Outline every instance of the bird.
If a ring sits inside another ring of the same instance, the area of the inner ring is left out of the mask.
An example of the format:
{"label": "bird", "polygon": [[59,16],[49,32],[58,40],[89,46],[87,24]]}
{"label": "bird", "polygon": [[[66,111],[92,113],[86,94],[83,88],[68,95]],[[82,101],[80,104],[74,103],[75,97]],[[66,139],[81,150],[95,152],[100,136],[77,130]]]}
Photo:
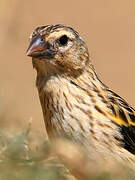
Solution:
{"label": "bird", "polygon": [[30,36],[30,42],[26,55],[32,57],[32,63],[37,72],[36,84],[43,113],[46,128],[49,139],[53,139],[55,137],[62,137],[60,136],[72,137],[75,142],[79,142],[87,149],[94,153],[99,154],[100,157],[110,157],[125,162],[135,162],[135,110],[123,99],[101,81],[96,72],[90,56],[88,48],[85,42],[76,30],[68,26],[60,24],[50,25],[37,27]]}

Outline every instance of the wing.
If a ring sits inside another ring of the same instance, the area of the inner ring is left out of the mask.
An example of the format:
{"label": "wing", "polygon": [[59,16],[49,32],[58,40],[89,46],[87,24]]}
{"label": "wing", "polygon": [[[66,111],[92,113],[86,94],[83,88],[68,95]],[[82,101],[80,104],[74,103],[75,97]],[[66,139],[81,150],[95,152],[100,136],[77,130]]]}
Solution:
{"label": "wing", "polygon": [[117,123],[119,127],[119,130],[123,138],[122,141],[121,145],[126,149],[133,154],[135,154],[135,110],[123,99],[115,93],[109,89],[107,90],[108,94],[108,98],[111,103],[110,104],[110,108],[112,112],[115,117],[115,123]]}

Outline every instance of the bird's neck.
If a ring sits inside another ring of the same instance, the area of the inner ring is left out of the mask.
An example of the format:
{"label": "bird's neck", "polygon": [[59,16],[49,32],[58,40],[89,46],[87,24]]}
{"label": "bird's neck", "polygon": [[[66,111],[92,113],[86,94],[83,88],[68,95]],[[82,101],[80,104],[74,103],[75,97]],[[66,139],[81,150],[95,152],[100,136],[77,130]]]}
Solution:
{"label": "bird's neck", "polygon": [[69,81],[71,83],[75,83],[83,87],[89,88],[89,90],[90,90],[96,87],[98,88],[102,88],[106,87],[99,79],[96,73],[95,72],[94,67],[89,60],[88,63],[84,70],[78,70],[77,73],[74,69],[73,72],[68,71],[68,72],[63,71],[63,68],[58,69],[56,66],[54,66],[48,62],[47,61],[45,62],[41,60],[33,59],[33,66],[37,71],[37,87],[41,86],[41,83],[43,87],[44,86],[46,82],[50,81],[50,79],[58,79],[60,80],[65,79]]}
{"label": "bird's neck", "polygon": [[97,90],[99,89],[104,90],[108,87],[106,85],[101,82],[96,73],[93,65],[91,64],[89,64],[86,68],[84,72],[79,76],[75,78],[73,77],[68,78],[79,86],[85,89],[86,90],[91,91],[95,91],[97,88]]}

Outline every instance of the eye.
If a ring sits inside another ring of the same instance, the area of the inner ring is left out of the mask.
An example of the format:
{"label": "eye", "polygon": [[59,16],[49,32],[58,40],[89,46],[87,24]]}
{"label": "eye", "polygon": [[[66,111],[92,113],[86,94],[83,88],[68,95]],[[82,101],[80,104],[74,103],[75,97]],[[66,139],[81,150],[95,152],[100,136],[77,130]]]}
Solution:
{"label": "eye", "polygon": [[65,35],[64,35],[60,37],[59,40],[59,44],[62,46],[66,45],[68,41],[68,37]]}

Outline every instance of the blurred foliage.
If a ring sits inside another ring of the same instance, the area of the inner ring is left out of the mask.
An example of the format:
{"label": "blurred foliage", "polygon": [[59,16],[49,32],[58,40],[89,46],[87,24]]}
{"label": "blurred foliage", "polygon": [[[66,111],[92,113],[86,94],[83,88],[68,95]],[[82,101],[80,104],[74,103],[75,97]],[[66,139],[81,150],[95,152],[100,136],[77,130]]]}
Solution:
{"label": "blurred foliage", "polygon": [[121,180],[126,180],[126,179],[130,180],[135,179],[135,175],[127,168],[125,172],[121,167],[117,168],[117,172],[104,170],[103,167],[99,170],[95,165],[96,164],[91,164],[82,152],[80,147],[78,145],[74,145],[71,140],[64,139],[54,141],[53,146],[47,141],[36,147],[31,146],[33,140],[29,136],[30,127],[25,132],[21,133],[13,132],[15,133],[2,134],[4,133],[0,132],[0,180],[31,180],[29,179],[36,180],[63,180],[70,179],[68,180],[82,179],[87,180],[91,179],[96,180],[114,180],[112,179]]}
{"label": "blurred foliage", "polygon": [[[60,179],[62,180],[67,179],[66,177],[67,171],[66,173],[66,168],[56,160],[53,159],[55,158],[50,158],[49,156],[50,150],[49,152],[48,142],[45,143],[41,145],[41,147],[37,150],[36,151],[36,155],[32,150],[29,146],[30,146],[28,137],[29,129],[27,129],[27,131],[23,133],[19,134],[20,133],[16,133],[13,135],[6,135],[2,133],[0,133],[0,180],[30,180],[30,179],[35,180],[45,180],[43,179],[52,180]],[[43,150],[44,152],[44,157],[43,154]]]}

